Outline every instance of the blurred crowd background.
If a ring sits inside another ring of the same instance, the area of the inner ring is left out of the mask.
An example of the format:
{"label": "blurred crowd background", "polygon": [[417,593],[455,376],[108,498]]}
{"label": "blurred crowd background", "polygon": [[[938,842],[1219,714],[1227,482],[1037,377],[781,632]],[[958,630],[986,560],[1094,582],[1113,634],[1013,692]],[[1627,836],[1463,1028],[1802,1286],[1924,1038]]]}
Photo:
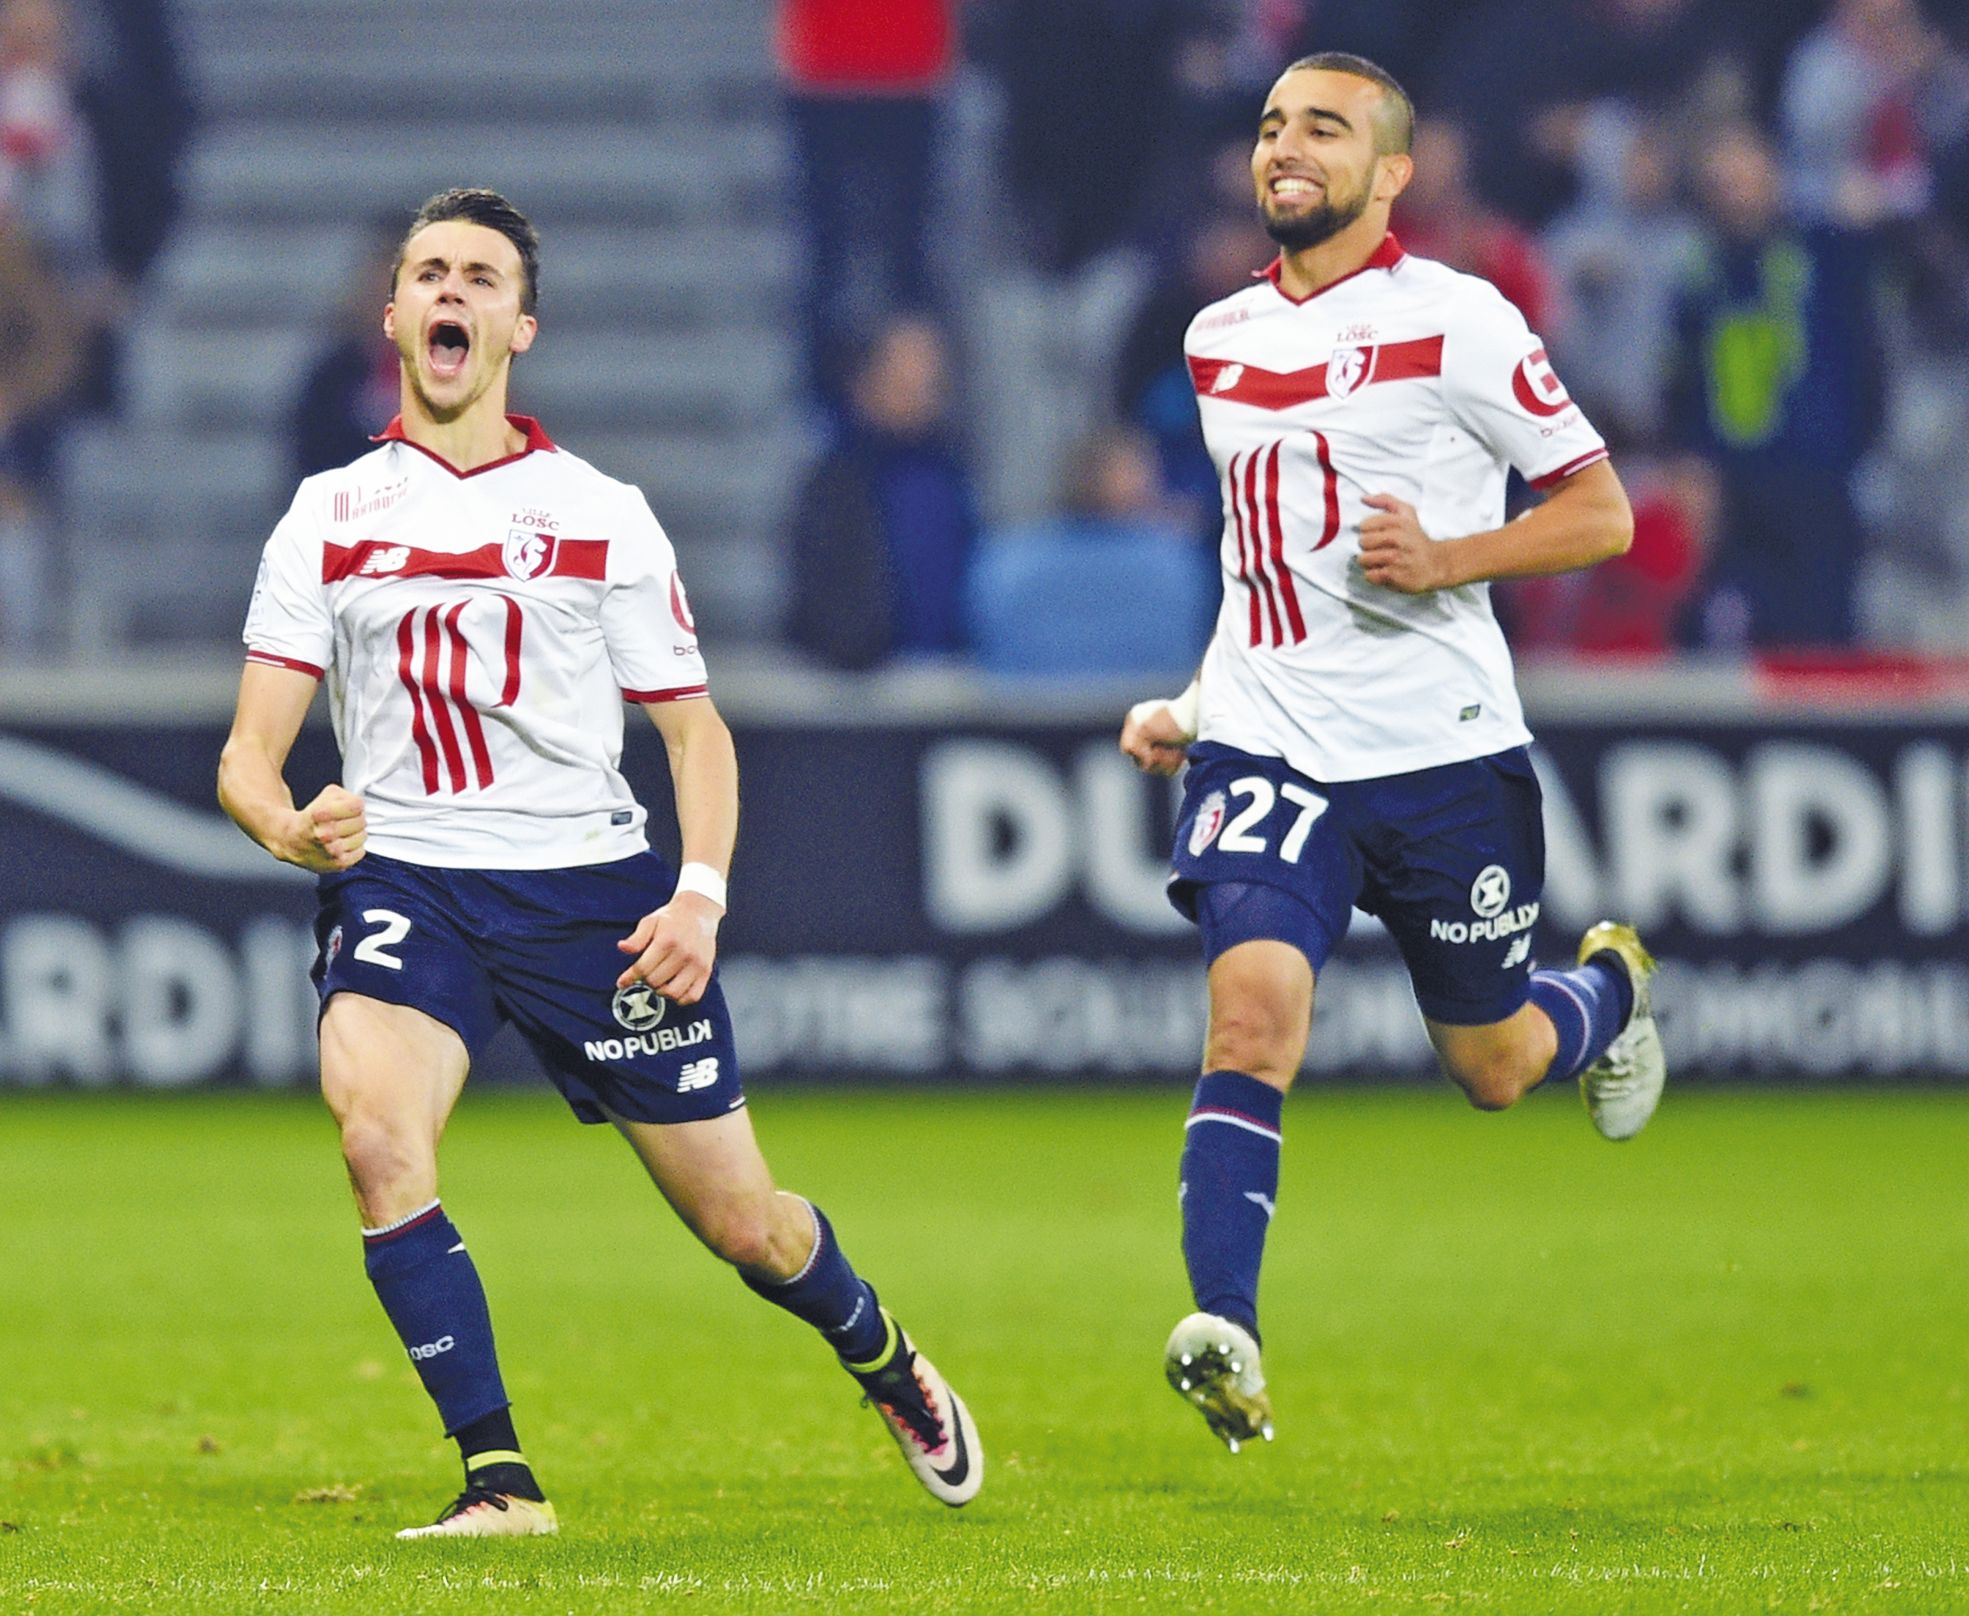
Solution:
{"label": "blurred crowd background", "polygon": [[1310,49],[1356,50],[1392,69],[1417,101],[1416,177],[1394,220],[1404,246],[1493,280],[1546,339],[1561,376],[1613,445],[1638,509],[1633,551],[1596,571],[1497,591],[1517,646],[1539,656],[1962,658],[1969,642],[1969,0],[663,0],[571,0],[547,9],[507,0],[0,0],[0,662],[96,660],[127,648],[222,649],[236,636],[259,545],[300,475],[353,458],[394,411],[394,363],[376,328],[395,237],[425,194],[457,182],[500,186],[543,228],[542,343],[517,368],[514,400],[578,453],[643,484],[676,540],[712,643],[847,671],[919,663],[1017,680],[1180,674],[1215,616],[1219,501],[1180,351],[1188,318],[1270,261],[1247,173],[1257,111],[1277,70]]}

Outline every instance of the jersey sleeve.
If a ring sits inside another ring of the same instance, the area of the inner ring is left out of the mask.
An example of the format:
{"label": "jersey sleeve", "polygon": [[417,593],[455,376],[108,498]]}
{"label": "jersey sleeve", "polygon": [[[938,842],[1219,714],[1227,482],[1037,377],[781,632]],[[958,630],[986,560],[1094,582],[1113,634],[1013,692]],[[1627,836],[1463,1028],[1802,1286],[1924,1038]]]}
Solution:
{"label": "jersey sleeve", "polygon": [[242,633],[248,661],[294,669],[321,679],[329,665],[333,648],[333,623],[322,575],[323,544],[308,487],[305,483],[265,545]]}
{"label": "jersey sleeve", "polygon": [[1482,444],[1538,488],[1545,488],[1607,456],[1606,444],[1571,398],[1551,365],[1545,347],[1513,305],[1487,287],[1481,296],[1473,297],[1446,336],[1443,364],[1445,398],[1454,417]]}
{"label": "jersey sleeve", "polygon": [[634,493],[623,535],[611,544],[601,620],[613,674],[627,701],[663,702],[707,695],[708,679],[691,610],[670,542],[640,493]]}

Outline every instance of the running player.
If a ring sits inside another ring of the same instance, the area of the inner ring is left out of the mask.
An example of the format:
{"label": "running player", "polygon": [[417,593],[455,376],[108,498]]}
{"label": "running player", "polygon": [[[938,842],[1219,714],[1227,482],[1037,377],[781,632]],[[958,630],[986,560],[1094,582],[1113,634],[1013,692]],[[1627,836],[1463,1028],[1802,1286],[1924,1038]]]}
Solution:
{"label": "running player", "polygon": [[[1389,230],[1391,206],[1411,175],[1412,106],[1397,82],[1368,60],[1333,52],[1295,62],[1270,91],[1251,165],[1259,210],[1281,253],[1261,281],[1201,311],[1185,341],[1204,432],[1223,484],[1225,600],[1198,679],[1181,697],[1137,704],[1121,730],[1122,750],[1153,774],[1188,766],[1170,896],[1199,927],[1208,970],[1208,1035],[1181,1163],[1183,1246],[1197,1308],[1168,1339],[1167,1376],[1231,1449],[1272,1429],[1260,1360],[1256,1297],[1263,1244],[1276,1196],[1282,1100],[1303,1060],[1318,972],[1358,905],[1386,923],[1403,955],[1441,1067],[1479,1109],[1504,1109],[1545,1080],[1579,1077],[1592,1121],[1609,1139],[1631,1137],[1656,1109],[1666,1071],[1647,991],[1653,964],[1630,926],[1602,922],[1585,935],[1575,969],[1533,970],[1529,946],[1544,877],[1540,799],[1507,650],[1488,605],[1487,580],[1581,568],[1623,552],[1632,538],[1629,505],[1600,438],[1569,399],[1525,321],[1488,283],[1406,255]],[[1504,524],[1506,477],[1514,466],[1545,498],[1518,520]]]}
{"label": "running player", "polygon": [[[362,1218],[366,1272],[464,1461],[465,1487],[435,1521],[399,1537],[553,1533],[557,1520],[516,1440],[480,1278],[438,1196],[437,1144],[475,1056],[502,1020],[516,1025],[582,1122],[614,1124],[691,1230],[757,1293],[816,1327],[875,1406],[922,1486],[950,1506],[976,1495],[984,1460],[967,1410],[850,1265],[822,1211],[774,1185],[754,1139],[714,962],[738,811],[733,741],[708,696],[705,668],[670,543],[640,494],[556,446],[534,420],[505,413],[511,362],[536,340],[537,236],[529,222],[495,192],[454,189],[426,202],[403,241],[382,326],[400,354],[401,410],[372,451],[344,469],[307,479],[268,543],[246,622],[247,666],[218,777],[222,805],[272,855],[319,873],[320,1071]],[[666,744],[682,841],[680,871],[648,850],[641,809],[619,771],[624,700],[642,705]],[[297,809],[281,771],[319,680],[327,679],[345,776]]]}

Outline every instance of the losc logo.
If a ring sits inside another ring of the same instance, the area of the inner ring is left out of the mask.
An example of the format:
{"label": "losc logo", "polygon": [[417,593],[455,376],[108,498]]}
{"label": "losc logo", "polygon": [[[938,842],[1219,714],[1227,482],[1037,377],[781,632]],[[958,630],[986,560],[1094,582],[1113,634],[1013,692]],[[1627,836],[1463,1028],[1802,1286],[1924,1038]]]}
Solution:
{"label": "losc logo", "polygon": [[1334,349],[1327,367],[1326,384],[1327,395],[1336,400],[1344,400],[1370,379],[1379,349],[1371,346],[1344,346]]}
{"label": "losc logo", "polygon": [[668,1003],[646,983],[639,982],[617,990],[612,999],[612,1014],[619,1025],[632,1032],[643,1032],[655,1028],[663,1021]]}
{"label": "losc logo", "polygon": [[1225,819],[1226,799],[1222,792],[1212,791],[1200,805],[1187,843],[1192,857],[1198,856],[1211,845],[1221,829]]}
{"label": "losc logo", "polygon": [[455,1339],[453,1335],[447,1334],[432,1342],[407,1348],[409,1357],[416,1361],[428,1360],[454,1349]]}
{"label": "losc logo", "polygon": [[547,534],[515,529],[510,531],[503,547],[502,557],[506,570],[511,577],[524,581],[539,577],[550,569],[553,563],[556,540]]}

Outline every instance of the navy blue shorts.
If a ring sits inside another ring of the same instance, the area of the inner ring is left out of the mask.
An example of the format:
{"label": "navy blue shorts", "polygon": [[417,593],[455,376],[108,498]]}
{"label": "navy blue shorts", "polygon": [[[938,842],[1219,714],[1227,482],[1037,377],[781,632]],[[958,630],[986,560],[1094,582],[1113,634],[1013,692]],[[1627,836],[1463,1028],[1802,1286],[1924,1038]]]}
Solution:
{"label": "navy blue shorts", "polygon": [[475,871],[419,866],[371,854],[349,870],[320,877],[315,981],[324,1009],[333,994],[345,991],[418,1009],[455,1030],[474,1059],[502,1022],[511,1022],[530,1045],[579,1119],[602,1123],[607,1113],[645,1123],[680,1123],[722,1115],[745,1104],[727,1008],[715,975],[699,1003],[680,1007],[641,984],[619,991],[614,984],[629,959],[615,944],[674,893],[675,873],[665,861],[647,852],[609,863],[555,870]]}
{"label": "navy blue shorts", "polygon": [[1405,958],[1420,1009],[1432,1020],[1463,1026],[1505,1020],[1527,1001],[1531,963],[1531,929],[1538,915],[1544,875],[1541,794],[1525,748],[1389,777],[1320,785],[1282,762],[1210,742],[1192,746],[1169,889],[1173,904],[1200,927],[1207,961],[1240,942],[1263,938],[1290,942],[1319,970],[1347,929],[1351,909],[1357,906],[1384,922]]}

